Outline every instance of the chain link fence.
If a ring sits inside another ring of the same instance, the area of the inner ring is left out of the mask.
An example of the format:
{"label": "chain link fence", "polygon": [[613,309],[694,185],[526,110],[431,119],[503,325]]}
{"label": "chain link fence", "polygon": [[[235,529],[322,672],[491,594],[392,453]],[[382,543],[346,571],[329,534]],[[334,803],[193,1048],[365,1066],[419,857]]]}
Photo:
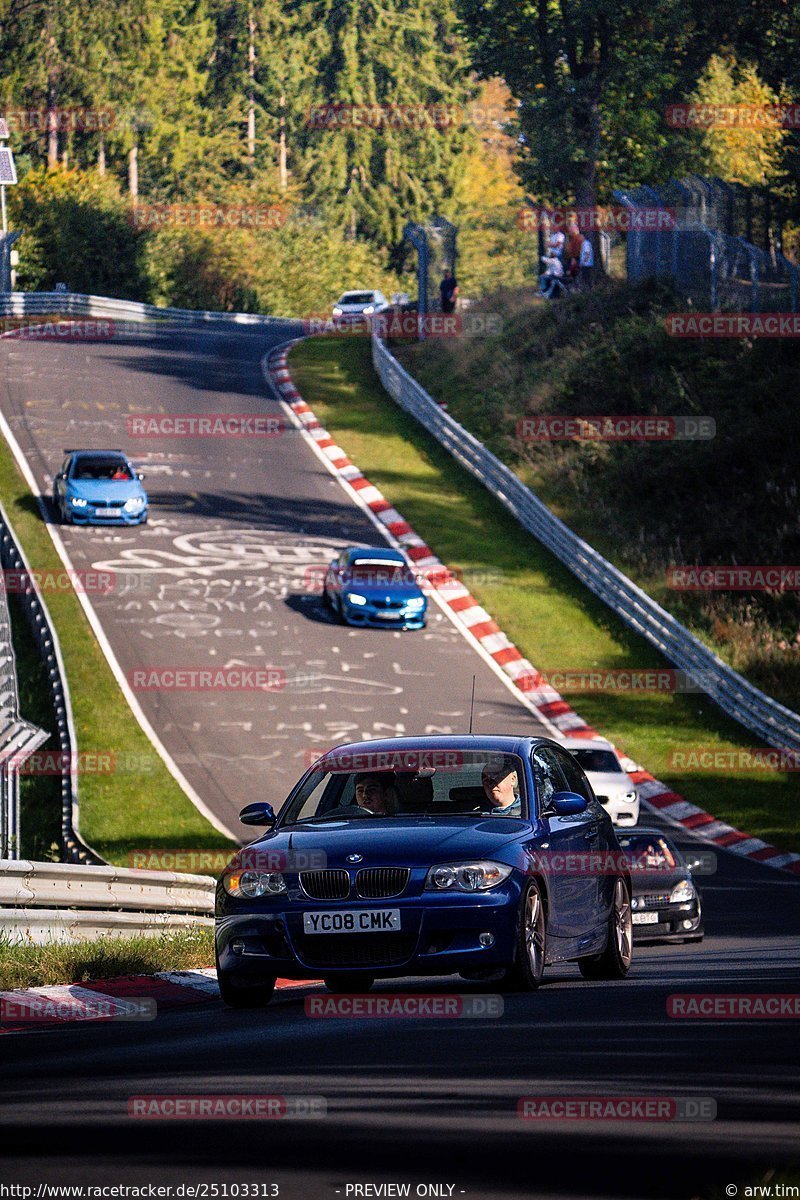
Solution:
{"label": "chain link fence", "polygon": [[[626,240],[627,277],[630,283],[652,278],[670,278],[687,302],[698,308],[709,307],[712,311],[797,312],[800,287],[800,268],[781,253],[781,210],[770,193],[716,180],[692,177],[653,188],[645,186],[630,191],[616,190],[613,199],[630,211],[630,226]],[[637,213],[664,210],[664,221],[639,221]]]}

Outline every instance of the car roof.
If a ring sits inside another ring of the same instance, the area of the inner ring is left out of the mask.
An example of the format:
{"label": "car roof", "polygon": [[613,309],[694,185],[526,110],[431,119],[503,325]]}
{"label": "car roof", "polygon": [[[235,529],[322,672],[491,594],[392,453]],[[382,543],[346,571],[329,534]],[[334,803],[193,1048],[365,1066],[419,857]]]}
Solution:
{"label": "car roof", "polygon": [[348,753],[397,754],[411,750],[458,749],[480,753],[491,751],[523,755],[536,744],[559,745],[554,740],[542,735],[530,734],[508,735],[482,735],[465,733],[439,736],[426,735],[397,737],[347,743],[330,748],[321,758]]}
{"label": "car roof", "polygon": [[593,738],[579,738],[564,738],[563,743],[564,747],[568,749],[597,749],[614,751],[614,747],[612,743],[606,739],[601,737]]}
{"label": "car roof", "polygon": [[79,456],[89,455],[100,456],[106,455],[109,456],[118,455],[126,459],[126,453],[120,449],[116,448],[107,449],[103,448],[65,448],[63,453]]}
{"label": "car roof", "polygon": [[358,288],[351,289],[343,293],[340,299],[344,299],[349,296],[365,294],[373,295],[376,294],[377,289],[366,287]]}
{"label": "car roof", "polygon": [[355,560],[358,558],[363,558],[400,563],[404,565],[406,561],[404,556],[400,551],[390,548],[354,547],[349,547],[346,552],[351,560]]}

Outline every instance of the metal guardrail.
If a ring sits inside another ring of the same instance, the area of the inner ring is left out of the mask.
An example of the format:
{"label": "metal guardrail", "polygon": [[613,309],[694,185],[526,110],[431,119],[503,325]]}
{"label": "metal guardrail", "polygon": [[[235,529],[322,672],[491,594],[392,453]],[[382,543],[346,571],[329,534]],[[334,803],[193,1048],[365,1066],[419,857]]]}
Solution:
{"label": "metal guardrail", "polygon": [[[0,588],[0,856],[18,858],[21,852],[20,769],[29,755],[49,737],[48,733],[22,718],[20,714],[16,661],[13,645],[12,628],[5,586]],[[0,505],[0,563],[2,563],[6,534],[3,523],[5,516]]]}
{"label": "metal guardrail", "polygon": [[[59,643],[46,605],[33,579],[30,566],[16,538],[4,508],[0,503],[0,565],[4,571],[14,572],[16,583],[15,592],[28,622],[46,670],[56,724],[56,735],[62,768],[61,785],[61,827],[62,847],[70,860],[82,863],[103,863],[103,859],[82,840],[78,832],[77,745],[73,725],[71,700]],[[5,847],[4,853],[15,857],[19,852],[18,845],[14,853]]]}
{"label": "metal guardrail", "polygon": [[12,293],[0,294],[0,313],[4,316],[29,316],[61,314],[65,317],[102,317],[127,321],[139,324],[151,321],[159,323],[172,322],[191,324],[216,323],[257,326],[267,326],[277,323],[286,323],[286,318],[244,313],[233,313],[163,308],[140,302],[90,295],[56,292],[44,293]]}
{"label": "metal guardrail", "polygon": [[0,924],[9,940],[37,942],[87,940],[101,936],[175,931],[212,923],[216,882],[211,877],[121,868],[60,863],[40,863],[24,860],[0,860]]}
{"label": "metal guardrail", "polygon": [[625,623],[655,646],[672,665],[690,674],[700,688],[730,716],[773,748],[800,750],[800,716],[760,691],[725,663],[656,602],[549,511],[542,501],[503,463],[438,405],[396,360],[375,331],[372,336],[372,360],[385,389],[394,400],[424,426],[457,461],[476,478],[511,512],[518,522],[561,561]]}

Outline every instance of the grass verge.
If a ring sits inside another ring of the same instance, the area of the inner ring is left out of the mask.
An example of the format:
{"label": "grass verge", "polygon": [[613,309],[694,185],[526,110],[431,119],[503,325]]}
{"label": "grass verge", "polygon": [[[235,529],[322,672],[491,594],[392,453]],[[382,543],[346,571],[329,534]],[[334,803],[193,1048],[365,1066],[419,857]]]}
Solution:
{"label": "grass verge", "polygon": [[[292,374],[302,394],[345,451],[450,567],[461,569],[466,585],[528,659],[542,671],[661,668],[667,665],[648,643],[633,634],[507,513],[500,504],[385,394],[373,370],[367,340],[318,338],[297,345],[291,352]],[[634,692],[563,692],[583,718],[672,787],[719,818],[787,850],[800,847],[796,782],[789,776],[767,771],[715,773],[682,765],[672,756],[708,748],[723,752],[751,745],[752,740],[703,696]],[[520,730],[524,730],[526,717],[520,709]]]}
{"label": "grass verge", "polygon": [[[168,772],[134,717],[93,634],[73,589],[46,591],[45,599],[59,638],[70,689],[79,754],[99,753],[109,759],[110,771],[81,774],[79,780],[81,835],[109,862],[127,866],[133,849],[219,849],[231,844],[206,821]],[[64,568],[44,524],[35,498],[31,495],[5,442],[0,438],[0,496],[33,571],[61,573]],[[43,728],[54,728],[33,704],[28,691],[23,687],[23,715],[37,722],[37,711]],[[28,810],[28,794],[21,816],[24,839]],[[56,741],[51,737],[43,749],[58,749]],[[31,819],[35,827],[40,814],[33,813]]]}
{"label": "grass verge", "polygon": [[186,970],[214,965],[213,928],[200,926],[196,929],[154,936],[112,937],[71,944],[52,943],[43,945],[10,943],[7,939],[0,939],[0,989],[6,990],[86,981],[135,974],[151,974],[159,971]]}

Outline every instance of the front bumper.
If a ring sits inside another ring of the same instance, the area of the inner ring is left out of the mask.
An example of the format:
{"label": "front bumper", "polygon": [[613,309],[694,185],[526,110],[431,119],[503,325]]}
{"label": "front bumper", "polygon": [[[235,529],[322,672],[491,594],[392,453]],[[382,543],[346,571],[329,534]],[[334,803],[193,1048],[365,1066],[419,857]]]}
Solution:
{"label": "front bumper", "polygon": [[137,525],[144,522],[148,513],[148,505],[136,512],[128,512],[121,508],[111,515],[107,512],[98,515],[97,511],[98,507],[102,509],[107,506],[89,505],[85,508],[75,508],[67,501],[65,506],[71,522],[76,525],[99,525],[120,526]]}
{"label": "front bumper", "polygon": [[[259,912],[256,901],[248,905],[249,911],[229,911],[217,917],[215,934],[219,968],[241,977],[274,976],[293,979],[309,979],[341,971],[387,976],[452,974],[465,969],[494,969],[510,965],[514,960],[520,888],[511,880],[497,892],[465,897],[455,904],[451,895],[342,904],[317,902],[291,903],[268,901]],[[302,930],[304,912],[333,912],[399,908],[402,926],[399,932],[307,934]],[[494,940],[491,946],[481,947],[478,936],[490,932]]]}
{"label": "front bumper", "polygon": [[377,628],[390,628],[419,629],[424,628],[426,621],[426,609],[380,609],[373,605],[355,606],[342,601],[342,616],[349,625]]}
{"label": "front bumper", "polygon": [[[702,913],[699,901],[696,897],[692,902],[671,904],[655,909],[649,908],[635,909],[633,913],[633,934],[636,942],[682,940],[688,938],[702,938],[703,934]],[[637,922],[635,917],[639,914],[655,912],[657,921],[645,924]]]}

